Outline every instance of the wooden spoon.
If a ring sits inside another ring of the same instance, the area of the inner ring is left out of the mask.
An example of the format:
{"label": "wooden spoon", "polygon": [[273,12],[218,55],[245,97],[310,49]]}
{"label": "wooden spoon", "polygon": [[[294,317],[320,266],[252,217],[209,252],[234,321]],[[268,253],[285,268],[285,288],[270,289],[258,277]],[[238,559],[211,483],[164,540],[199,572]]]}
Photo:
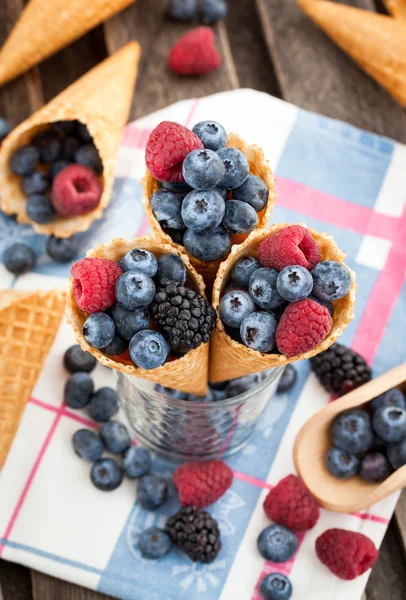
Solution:
{"label": "wooden spoon", "polygon": [[394,472],[391,476],[381,483],[370,483],[363,480],[359,477],[353,477],[347,480],[341,480],[334,477],[329,473],[325,465],[325,457],[328,450],[332,445],[330,430],[332,422],[337,415],[345,410],[357,407],[368,402],[377,396],[394,387],[406,388],[406,362],[383,375],[373,380],[349,393],[342,398],[332,402],[325,408],[321,410],[308,420],[301,429],[295,441],[293,453],[296,470],[308,489],[321,505],[330,510],[337,512],[356,512],[369,507],[399,489],[406,487],[406,465]]}

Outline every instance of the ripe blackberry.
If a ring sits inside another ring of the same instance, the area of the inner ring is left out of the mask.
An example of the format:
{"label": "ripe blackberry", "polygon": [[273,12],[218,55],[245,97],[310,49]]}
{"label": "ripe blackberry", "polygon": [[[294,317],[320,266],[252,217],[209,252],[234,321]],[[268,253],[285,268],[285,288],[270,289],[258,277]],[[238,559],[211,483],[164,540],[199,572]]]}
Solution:
{"label": "ripe blackberry", "polygon": [[190,350],[196,348],[202,344],[208,342],[216,323],[216,312],[201,295],[186,287],[177,281],[171,281],[165,278],[161,280],[161,285],[158,289],[151,307],[152,312],[165,337],[170,344],[172,351],[179,353],[186,353]]}
{"label": "ripe blackberry", "polygon": [[335,343],[329,349],[310,359],[312,369],[315,373],[323,387],[329,392],[343,395],[371,380],[371,370],[362,356],[345,346]]}
{"label": "ripe blackberry", "polygon": [[194,506],[187,506],[182,508],[175,514],[169,518],[166,524],[165,530],[169,535],[174,543],[194,562],[209,563],[213,562],[217,556],[222,546],[218,525],[215,519],[211,517],[209,513]]}

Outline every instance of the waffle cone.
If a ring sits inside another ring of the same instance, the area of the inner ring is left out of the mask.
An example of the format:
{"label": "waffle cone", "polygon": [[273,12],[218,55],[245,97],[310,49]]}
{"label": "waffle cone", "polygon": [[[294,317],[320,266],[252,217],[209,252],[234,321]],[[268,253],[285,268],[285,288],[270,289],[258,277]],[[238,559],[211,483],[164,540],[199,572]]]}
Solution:
{"label": "waffle cone", "polygon": [[[0,180],[1,208],[7,214],[16,214],[19,222],[31,224],[37,233],[66,238],[77,232],[87,231],[94,220],[101,218],[104,209],[109,203],[113,184],[117,152],[123,128],[128,118],[141,48],[136,42],[132,42],[90,71],[17,127],[5,140],[0,151]],[[82,216],[68,217],[57,216],[50,224],[40,224],[31,222],[26,213],[27,199],[21,188],[21,178],[12,173],[8,163],[14,151],[19,147],[30,142],[33,136],[53,122],[61,120],[77,120],[87,126],[101,157],[103,165],[103,173],[102,177],[103,191],[99,205],[92,211]]]}
{"label": "waffle cone", "polygon": [[406,0],[384,0],[384,3],[387,9],[392,15],[394,17],[406,21]]}
{"label": "waffle cone", "polygon": [[307,15],[311,17],[338,46],[358,63],[361,67],[390,93],[402,106],[406,107],[406,26],[401,20],[333,2],[321,0],[298,0],[298,4]]}
{"label": "waffle cone", "polygon": [[[91,347],[84,338],[82,332],[83,325],[88,315],[79,308],[75,301],[73,291],[73,282],[71,278],[69,286],[67,302],[67,319],[73,328],[76,339],[83,349],[91,353],[100,363],[117,371],[144,379],[187,393],[205,395],[207,391],[208,377],[209,343],[203,344],[179,358],[168,362],[152,371],[136,367],[132,362],[120,362],[104,354],[99,350]],[[128,240],[120,238],[114,239],[109,243],[101,245],[87,252],[87,256],[104,258],[116,261],[120,260],[128,251],[134,248],[141,248],[151,251],[158,258],[164,254],[172,253],[178,255],[182,260],[188,271],[188,285],[204,296],[205,287],[202,277],[195,271],[188,258],[180,249],[173,244],[166,244],[155,241],[150,235],[140,238]]]}
{"label": "waffle cone", "polygon": [[[265,160],[264,154],[262,149],[255,145],[249,145],[242,140],[238,135],[231,133],[228,137],[228,141],[227,146],[231,146],[240,150],[245,154],[250,166],[250,173],[261,177],[265,182],[269,191],[267,206],[258,214],[259,220],[257,229],[261,229],[265,228],[271,216],[273,210],[275,199],[274,177],[270,168],[268,161]],[[150,205],[150,201],[153,194],[158,188],[158,183],[147,169],[144,179],[142,181],[144,189],[144,197],[143,202],[145,206],[149,223],[152,230],[153,235],[156,239],[165,243],[174,243],[169,235],[164,232],[154,215]],[[180,246],[181,250],[188,255],[191,262],[197,272],[201,274],[209,289],[214,282],[219,265],[223,261],[202,261],[189,254],[183,246]],[[231,236],[234,244],[242,243],[248,236],[240,234]]]}
{"label": "waffle cone", "polygon": [[60,291],[38,292],[21,292],[12,290],[0,293],[0,468],[2,467],[18,427],[20,419],[34,387],[58,329],[65,308],[65,294]]}
{"label": "waffle cone", "polygon": [[0,86],[26,71],[31,67],[53,54],[113,15],[131,4],[135,0],[94,0],[90,2],[79,0],[30,0],[2,48],[0,52]]}
{"label": "waffle cone", "polygon": [[[295,361],[309,358],[325,350],[338,339],[348,324],[354,317],[354,309],[356,293],[355,273],[350,269],[352,281],[351,288],[347,295],[334,303],[335,308],[332,328],[328,336],[317,346],[308,352],[294,357],[287,357],[281,354],[266,354],[253,350],[238,342],[231,339],[225,331],[223,324],[219,318],[211,339],[209,375],[210,381],[217,382],[247,375],[288,364]],[[288,224],[274,224],[268,231],[254,231],[242,245],[233,247],[228,259],[221,264],[213,287],[213,308],[218,312],[222,291],[228,280],[232,269],[236,262],[244,256],[256,256],[261,241],[269,235],[288,226]],[[321,251],[322,260],[333,260],[344,264],[345,255],[337,246],[334,240],[330,235],[308,228],[312,236],[317,242]]]}

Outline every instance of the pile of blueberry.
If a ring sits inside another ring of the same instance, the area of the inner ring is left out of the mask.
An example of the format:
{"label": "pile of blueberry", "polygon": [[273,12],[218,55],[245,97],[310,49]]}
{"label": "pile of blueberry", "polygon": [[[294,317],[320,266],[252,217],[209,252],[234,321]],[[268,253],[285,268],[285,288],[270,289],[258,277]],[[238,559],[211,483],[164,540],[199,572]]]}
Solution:
{"label": "pile of blueberry", "polygon": [[338,415],[331,426],[331,435],[333,446],[326,455],[326,464],[329,471],[333,476],[342,479],[347,479],[357,474],[364,480],[370,482],[381,482],[390,476],[392,472],[406,464],[406,399],[400,389],[395,388],[374,399],[361,409],[348,410]]}
{"label": "pile of blueberry", "polygon": [[184,22],[193,20],[197,16],[202,23],[206,25],[213,24],[225,18],[228,12],[228,4],[226,0],[197,0],[169,0],[167,10],[168,16],[172,19],[182,21]]}
{"label": "pile of blueberry", "polygon": [[[257,547],[262,557],[266,560],[275,563],[284,563],[292,558],[297,551],[298,547],[298,539],[296,534],[288,528],[282,525],[274,524],[265,528],[260,534],[257,540]],[[291,582],[284,574],[276,572],[265,576],[261,582],[259,590],[262,596],[265,600],[289,600],[293,592],[293,588]]]}
{"label": "pile of blueberry", "polygon": [[12,127],[10,123],[5,119],[0,117],[0,142],[2,142],[12,130]]}

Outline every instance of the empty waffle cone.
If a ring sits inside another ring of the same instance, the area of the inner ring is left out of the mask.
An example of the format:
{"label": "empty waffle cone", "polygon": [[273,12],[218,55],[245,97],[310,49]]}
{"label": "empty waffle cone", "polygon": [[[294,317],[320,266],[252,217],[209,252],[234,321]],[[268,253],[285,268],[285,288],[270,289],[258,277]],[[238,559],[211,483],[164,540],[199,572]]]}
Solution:
{"label": "empty waffle cone", "polygon": [[406,107],[406,26],[402,21],[391,17],[343,5],[339,3],[321,0],[298,0],[298,4],[307,15],[345,52],[351,57],[371,76],[389,92],[401,105]]}
{"label": "empty waffle cone", "polygon": [[126,7],[135,0],[94,0],[90,2],[79,0],[30,0],[0,51],[0,86],[26,71],[34,65],[42,61]]}
{"label": "empty waffle cone", "polygon": [[[36,232],[66,238],[75,233],[88,230],[93,221],[102,217],[103,211],[110,201],[114,177],[117,152],[123,129],[129,114],[140,54],[140,45],[133,41],[107,59],[70,86],[48,104],[40,109],[15,129],[11,133],[3,143],[0,152],[0,201],[2,210],[7,214],[16,214],[18,222],[31,224]],[[22,179],[13,173],[8,164],[14,151],[21,146],[30,142],[35,134],[47,128],[49,124],[62,120],[77,120],[86,125],[99,152],[103,165],[102,183],[103,191],[99,204],[90,212],[84,215],[71,217],[63,217],[56,215],[52,222],[45,224],[39,224],[31,221],[26,214],[27,198],[21,187]]]}
{"label": "empty waffle cone", "polygon": [[[188,393],[204,396],[207,392],[208,378],[209,343],[203,344],[179,358],[167,362],[163,365],[153,370],[148,370],[137,367],[130,361],[123,362],[114,357],[109,357],[99,350],[92,347],[87,343],[82,333],[82,327],[88,315],[77,306],[73,291],[73,281],[71,278],[69,286],[67,302],[67,319],[73,328],[76,339],[82,348],[92,354],[100,363],[117,371],[154,382],[173,389]],[[165,254],[175,254],[181,258],[188,272],[187,285],[203,295],[205,287],[202,277],[195,271],[186,254],[182,253],[179,248],[172,244],[167,244],[156,241],[150,235],[144,237],[128,240],[120,238],[114,239],[109,243],[101,245],[87,252],[87,256],[102,258],[118,261],[129,251],[134,248],[139,248],[149,250],[158,258]]]}
{"label": "empty waffle cone", "polygon": [[406,0],[384,0],[384,3],[387,9],[392,15],[394,17],[406,21]]}
{"label": "empty waffle cone", "polygon": [[0,293],[0,469],[3,465],[13,440],[26,404],[30,397],[54,339],[64,312],[65,304],[65,293],[60,291],[36,292],[24,292],[11,290]]}
{"label": "empty waffle cone", "polygon": [[[275,199],[274,177],[268,162],[266,160],[262,149],[255,145],[249,145],[242,140],[237,134],[229,133],[227,147],[234,147],[240,150],[245,154],[250,166],[250,174],[256,175],[263,179],[269,189],[267,206],[258,214],[259,219],[257,229],[261,229],[265,228],[271,216],[273,210]],[[172,238],[163,230],[155,217],[150,205],[150,201],[153,194],[158,188],[158,182],[147,169],[143,182],[144,194],[143,202],[145,206],[149,223],[155,238],[160,241],[173,244]],[[218,268],[222,261],[202,261],[189,254],[183,246],[180,246],[183,252],[187,254],[196,271],[202,275],[208,287],[211,287],[215,279]],[[232,240],[234,244],[238,244],[244,241],[249,235],[237,234],[239,235],[232,235]]]}
{"label": "empty waffle cone", "polygon": [[[352,281],[350,290],[345,297],[334,302],[333,326],[328,336],[318,345],[308,352],[291,358],[281,354],[266,354],[253,350],[234,340],[227,334],[220,318],[217,319],[217,326],[211,337],[209,377],[210,381],[217,382],[247,375],[277,367],[284,366],[289,363],[312,357],[325,350],[338,339],[348,324],[354,317],[354,309],[356,293],[355,273],[349,268]],[[234,246],[227,260],[220,265],[213,289],[213,307],[218,314],[220,300],[223,290],[229,279],[231,271],[236,262],[244,256],[257,256],[259,246],[263,239],[276,232],[288,226],[288,224],[275,224],[269,230],[253,232],[247,240],[240,246]],[[345,255],[337,246],[334,240],[330,235],[307,228],[320,247],[322,260],[333,260],[344,264]]]}

